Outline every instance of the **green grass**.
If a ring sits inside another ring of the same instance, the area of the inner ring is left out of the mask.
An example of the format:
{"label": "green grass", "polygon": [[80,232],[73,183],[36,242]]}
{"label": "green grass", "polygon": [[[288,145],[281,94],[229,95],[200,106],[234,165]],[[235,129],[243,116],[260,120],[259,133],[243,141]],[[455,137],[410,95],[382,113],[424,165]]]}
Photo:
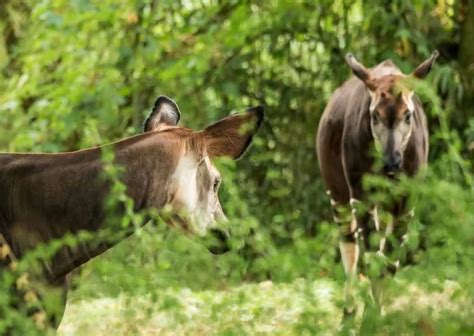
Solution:
{"label": "green grass", "polygon": [[326,317],[315,322],[315,327],[327,334],[335,333],[340,317],[335,301],[339,289],[335,283],[329,280],[313,281],[299,279],[289,284],[274,284],[270,281],[246,284],[221,290],[210,290],[194,291],[188,288],[156,290],[155,299],[151,295],[139,297],[128,296],[124,293],[115,298],[100,298],[88,300],[74,300],[68,304],[66,315],[60,329],[60,334],[65,335],[155,334],[166,335],[226,335],[257,334],[266,335],[283,334],[299,334],[298,330],[313,311],[316,316]]}
{"label": "green grass", "polygon": [[[300,277],[285,282],[253,281],[221,279],[216,267],[210,267],[214,262],[226,257],[213,257],[196,245],[189,246],[195,259],[181,259],[181,265],[174,263],[173,251],[167,258],[176,268],[159,269],[161,262],[153,266],[136,255],[126,263],[117,262],[116,258],[134,244],[132,239],[86,266],[81,275],[78,289],[71,292],[64,318],[59,330],[59,335],[320,335],[336,335],[340,327],[343,290],[342,279],[335,280],[328,276],[313,279]],[[368,279],[359,281],[357,294],[359,306],[355,324],[367,330],[362,334],[391,335],[471,335],[474,330],[474,307],[469,288],[457,281],[427,277],[424,283],[412,281],[423,277],[425,270],[419,267],[408,267],[399,272],[396,277],[383,280],[386,291],[382,316],[363,316],[363,298],[369,287]],[[150,280],[138,290],[132,284],[139,276]],[[177,278],[186,271],[186,279],[182,281],[168,281]],[[191,276],[194,272],[196,276],[195,284]],[[94,272],[99,269],[106,270],[101,273]],[[172,245],[177,243],[171,238]],[[114,265],[115,269],[106,266]]]}

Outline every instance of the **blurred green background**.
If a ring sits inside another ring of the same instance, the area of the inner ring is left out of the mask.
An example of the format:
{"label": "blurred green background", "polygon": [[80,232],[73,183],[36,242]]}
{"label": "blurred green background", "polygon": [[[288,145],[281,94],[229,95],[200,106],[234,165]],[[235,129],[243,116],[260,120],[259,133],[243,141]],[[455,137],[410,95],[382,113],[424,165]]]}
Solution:
{"label": "blurred green background", "polygon": [[223,176],[220,198],[233,227],[234,251],[224,256],[214,257],[197,241],[185,238],[181,233],[151,226],[85,266],[77,277],[62,327],[63,334],[320,334],[336,333],[344,275],[338,260],[336,226],[331,223],[330,208],[319,173],[314,142],[317,125],[330,94],[351,74],[344,60],[345,53],[352,52],[367,66],[372,66],[390,57],[407,75],[436,48],[442,54],[418,93],[424,102],[430,129],[430,169],[426,179],[380,189],[388,194],[397,188],[419,193],[413,236],[425,237],[425,248],[417,251],[418,264],[406,268],[385,284],[391,296],[383,316],[359,316],[365,334],[472,334],[474,330],[473,278],[474,214],[473,170],[474,154],[474,0],[317,1],[267,1],[41,0],[4,0],[0,2],[0,150],[5,152],[36,151],[54,152],[75,150],[115,141],[141,132],[141,125],[158,95],[164,94],[176,100],[182,111],[181,125],[198,130],[230,113],[258,104],[266,104],[266,121],[247,156],[236,163],[223,160],[216,162]]}

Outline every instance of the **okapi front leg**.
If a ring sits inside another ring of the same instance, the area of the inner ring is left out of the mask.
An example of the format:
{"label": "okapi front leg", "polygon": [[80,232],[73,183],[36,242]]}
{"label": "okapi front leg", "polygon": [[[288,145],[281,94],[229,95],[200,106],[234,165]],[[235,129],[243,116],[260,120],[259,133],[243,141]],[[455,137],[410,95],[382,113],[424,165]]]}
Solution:
{"label": "okapi front leg", "polygon": [[376,230],[380,233],[381,237],[379,243],[377,254],[381,257],[385,259],[386,264],[379,271],[378,276],[371,279],[371,289],[375,304],[379,312],[382,312],[382,305],[384,301],[384,279],[386,275],[394,275],[397,271],[400,265],[405,259],[406,255],[405,250],[408,224],[412,218],[414,213],[413,210],[400,217],[384,216],[384,220],[379,217],[378,208],[376,205],[370,213],[375,224]]}
{"label": "okapi front leg", "polygon": [[[342,261],[346,277],[344,293],[345,299],[344,316],[352,315],[355,309],[355,304],[353,294],[353,286],[357,276],[357,266],[359,258],[359,246],[357,240],[357,221],[349,204],[340,204],[331,197],[331,204],[333,211],[333,216],[334,220],[339,226],[339,247]],[[328,194],[331,196],[329,191]]]}
{"label": "okapi front leg", "polygon": [[389,272],[393,274],[397,271],[401,264],[405,264],[410,262],[411,258],[411,251],[407,250],[408,228],[409,224],[414,216],[414,208],[412,210],[401,215],[397,215],[396,217],[392,219],[392,229],[389,235],[387,235],[387,245],[385,249],[387,254],[395,261],[393,264],[389,265]]}
{"label": "okapi front leg", "polygon": [[357,276],[357,265],[359,257],[359,247],[357,243],[356,238],[354,234],[342,234],[339,244],[340,251],[346,277],[345,286],[344,293],[345,291],[345,300],[344,315],[350,315],[354,312],[355,306],[353,294],[353,286]]}

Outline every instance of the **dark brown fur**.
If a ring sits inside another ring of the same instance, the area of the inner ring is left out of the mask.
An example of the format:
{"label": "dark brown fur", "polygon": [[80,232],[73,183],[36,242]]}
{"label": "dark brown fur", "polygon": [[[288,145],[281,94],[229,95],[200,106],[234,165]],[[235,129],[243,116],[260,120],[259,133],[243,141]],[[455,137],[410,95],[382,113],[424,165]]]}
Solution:
{"label": "dark brown fur", "polygon": [[[102,170],[101,153],[104,148],[96,148],[71,153],[57,154],[1,154],[0,159],[0,193],[1,232],[7,239],[17,258],[21,258],[24,253],[38,244],[63,236],[67,233],[76,233],[82,230],[96,231],[100,228],[104,218],[103,201],[108,193],[108,184],[102,181],[100,175]],[[109,146],[108,150],[114,149],[117,164],[125,167],[123,181],[127,187],[127,193],[133,200],[137,211],[147,207],[161,208],[165,204],[169,178],[178,162],[180,151],[176,149],[183,147],[183,138],[190,137],[192,133],[181,129],[172,129],[163,132],[138,135]],[[83,247],[82,254],[64,247],[52,260],[47,276],[52,283],[63,277],[73,269],[105,250],[107,246],[101,245],[91,250],[87,247]]]}

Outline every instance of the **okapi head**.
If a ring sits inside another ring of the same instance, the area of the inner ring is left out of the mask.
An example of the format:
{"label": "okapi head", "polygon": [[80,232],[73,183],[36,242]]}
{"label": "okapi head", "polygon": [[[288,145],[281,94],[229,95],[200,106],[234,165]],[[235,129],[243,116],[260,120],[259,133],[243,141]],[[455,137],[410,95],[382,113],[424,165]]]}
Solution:
{"label": "okapi head", "polygon": [[353,72],[365,85],[370,96],[370,103],[369,107],[370,115],[370,126],[371,132],[377,147],[383,151],[383,167],[386,174],[392,175],[399,170],[403,162],[404,152],[412,133],[413,125],[412,121],[416,103],[414,97],[414,93],[409,84],[411,79],[422,79],[426,77],[430,71],[434,62],[439,55],[438,51],[434,51],[430,57],[422,63],[409,75],[405,75],[400,72],[395,74],[390,74],[379,76],[373,76],[372,72],[355,59],[351,53],[346,56],[346,60]]}
{"label": "okapi head", "polygon": [[227,239],[228,235],[227,231],[219,225],[227,221],[218,197],[218,191],[222,178],[210,159],[223,156],[236,160],[240,158],[252,142],[252,138],[263,122],[264,114],[263,107],[259,106],[248,109],[246,113],[229,116],[213,124],[198,132],[176,127],[180,117],[180,110],[174,101],[161,95],[156,101],[151,113],[146,120],[144,126],[144,132],[181,132],[185,130],[189,132],[186,136],[175,137],[178,141],[172,144],[173,148],[173,160],[176,164],[171,180],[167,203],[171,206],[173,214],[172,222],[189,232],[197,234],[203,234],[207,231],[211,232],[218,241],[208,247],[212,253],[219,254],[228,251]]}

